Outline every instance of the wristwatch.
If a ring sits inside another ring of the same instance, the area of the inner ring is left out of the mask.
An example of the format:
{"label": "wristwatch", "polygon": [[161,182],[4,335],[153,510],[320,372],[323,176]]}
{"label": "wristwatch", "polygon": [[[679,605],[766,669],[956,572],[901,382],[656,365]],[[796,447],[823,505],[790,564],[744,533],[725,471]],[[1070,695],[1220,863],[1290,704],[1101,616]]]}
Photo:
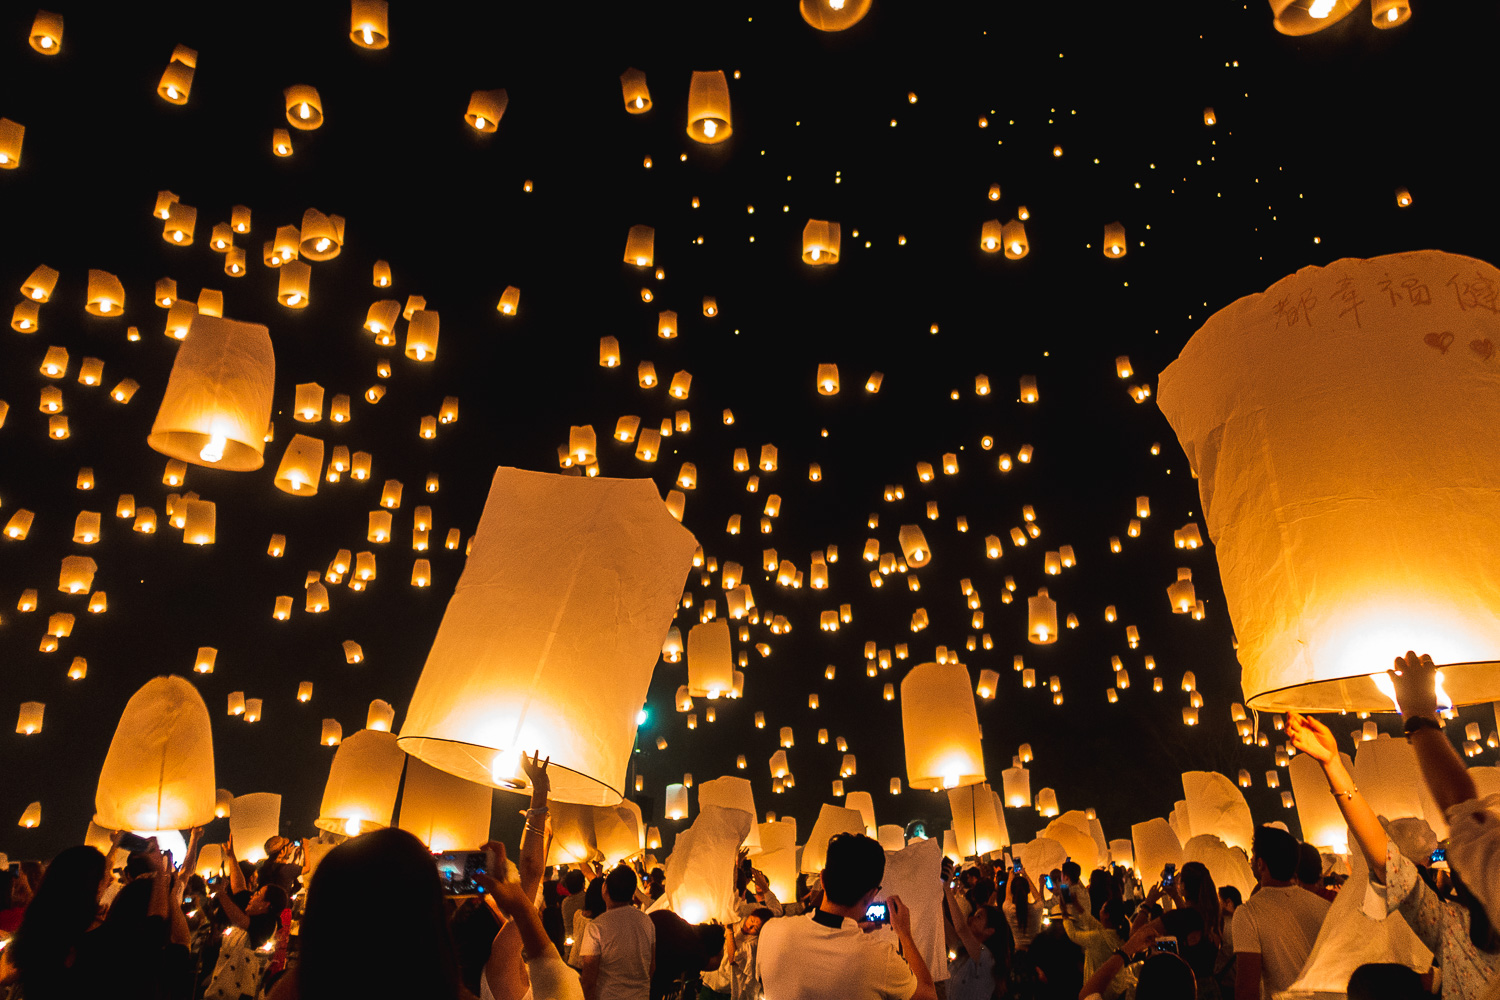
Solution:
{"label": "wristwatch", "polygon": [[1403,728],[1404,734],[1409,737],[1419,730],[1424,729],[1441,730],[1441,725],[1436,719],[1425,716],[1412,716],[1405,721]]}

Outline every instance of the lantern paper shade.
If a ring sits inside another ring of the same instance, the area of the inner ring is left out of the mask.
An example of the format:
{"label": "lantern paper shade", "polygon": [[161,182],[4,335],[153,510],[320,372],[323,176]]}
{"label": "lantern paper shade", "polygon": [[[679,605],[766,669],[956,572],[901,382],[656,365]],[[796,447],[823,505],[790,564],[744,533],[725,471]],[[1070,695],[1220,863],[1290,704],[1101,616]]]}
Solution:
{"label": "lantern paper shade", "polygon": [[[751,782],[747,779],[731,776],[726,776],[701,783],[698,787],[698,802],[700,819],[707,807],[716,806],[743,811],[753,819],[756,814]],[[760,854],[762,847],[758,826],[752,821],[742,846],[748,849],[751,854]]]}
{"label": "lantern paper shade", "polygon": [[508,788],[525,787],[516,755],[538,749],[551,759],[552,796],[559,801],[609,806],[620,800],[635,735],[636,719],[698,543],[690,533],[669,516],[652,481],[573,477],[502,468],[497,470],[470,553],[414,693],[401,734],[402,748],[431,764],[470,780]]}
{"label": "lantern paper shade", "polygon": [[729,622],[725,618],[693,626],[689,632],[687,641],[688,689],[692,696],[713,698],[729,692],[733,686],[733,664]]}
{"label": "lantern paper shade", "polygon": [[1377,815],[1393,820],[1424,815],[1423,797],[1419,791],[1425,788],[1414,751],[1408,741],[1382,735],[1373,740],[1362,742],[1357,748],[1353,773],[1356,786]]}
{"label": "lantern paper shade", "polygon": [[389,45],[388,11],[388,0],[351,0],[351,24],[350,37],[355,44],[363,48],[374,49],[383,49]]}
{"label": "lantern paper shade", "polygon": [[1249,807],[1233,781],[1223,774],[1205,771],[1191,771],[1182,773],[1184,797],[1191,829],[1195,835],[1211,834],[1231,847],[1241,847],[1247,854],[1251,851],[1254,826]]}
{"label": "lantern paper shade", "polygon": [[7,118],[0,117],[0,169],[16,169],[20,164],[25,126]]}
{"label": "lantern paper shade", "polygon": [[39,801],[34,801],[27,806],[17,824],[24,828],[35,828],[39,826],[41,821],[41,805]]}
{"label": "lantern paper shade", "polygon": [[63,15],[39,9],[34,19],[29,38],[29,43],[34,50],[45,55],[56,55],[60,50],[64,29]]}
{"label": "lantern paper shade", "polygon": [[364,729],[340,741],[331,765],[316,825],[319,829],[354,836],[362,831],[390,825],[406,756],[399,747],[394,733]]}
{"label": "lantern paper shade", "polygon": [[214,817],[216,793],[212,735],[208,710],[194,685],[176,675],[155,677],[133,694],[125,706],[100,773],[96,794],[95,822],[109,829],[138,831],[179,830],[205,824]]}
{"label": "lantern paper shade", "polygon": [[1198,862],[1206,867],[1213,882],[1217,887],[1234,886],[1241,892],[1242,898],[1248,899],[1256,887],[1256,879],[1247,860],[1249,848],[1245,848],[1245,853],[1234,849],[1212,834],[1199,833],[1183,844],[1183,855],[1184,863]]}
{"label": "lantern paper shade", "polygon": [[480,132],[492,133],[497,130],[498,124],[508,105],[508,92],[504,89],[478,90],[472,93],[464,116],[466,122]]}
{"label": "lantern paper shade", "polygon": [[1143,880],[1156,880],[1168,863],[1180,867],[1183,862],[1181,843],[1168,821],[1162,818],[1155,818],[1145,822],[1131,825],[1131,837],[1136,870]]}
{"label": "lantern paper shade", "polygon": [[811,874],[820,874],[826,863],[828,840],[840,833],[864,834],[865,826],[863,818],[857,810],[825,804],[821,805],[819,815],[803,848],[800,863],[801,872]]}
{"label": "lantern paper shade", "polygon": [[465,780],[433,767],[416,758],[407,759],[398,826],[416,835],[434,853],[449,850],[476,849],[489,840],[493,795],[491,786]]}
{"label": "lantern paper shade", "polygon": [[32,735],[41,731],[43,723],[44,711],[44,702],[25,702],[20,705],[16,730],[17,734]]}
{"label": "lantern paper shade", "polygon": [[275,482],[276,487],[295,496],[311,496],[317,493],[323,465],[324,441],[297,433],[289,443],[277,471]]}
{"label": "lantern paper shade", "polygon": [[952,832],[960,859],[988,854],[1010,846],[1008,832],[996,795],[986,782],[949,790],[947,794],[952,816]]}
{"label": "lantern paper shade", "polygon": [[626,111],[631,114],[642,114],[649,110],[652,104],[645,73],[637,69],[629,68],[621,76],[623,98]]}
{"label": "lantern paper shade", "polygon": [[667,784],[665,791],[664,814],[668,819],[678,820],[686,817],[688,813],[688,799],[686,786],[680,783]]}
{"label": "lantern paper shade", "polygon": [[800,0],[800,12],[807,23],[820,31],[831,32],[846,30],[860,21],[869,11],[872,0]]}
{"label": "lantern paper shade", "polygon": [[1281,0],[1270,0],[1274,27],[1280,33],[1293,36],[1310,34],[1321,30],[1338,21],[1358,6],[1358,0]]}
{"label": "lantern paper shade", "polygon": [[701,143],[712,144],[724,141],[732,133],[732,121],[727,80],[723,71],[693,71],[691,79],[688,100],[688,120],[687,131],[690,137]]}
{"label": "lantern paper shade", "polygon": [[[1457,705],[1500,700],[1500,622],[1492,612],[1500,601],[1500,467],[1487,459],[1500,447],[1500,373],[1492,365],[1464,363],[1484,342],[1500,336],[1500,322],[1473,297],[1500,279],[1500,270],[1469,257],[1426,251],[1309,267],[1214,314],[1161,377],[1160,403],[1196,473],[1235,633],[1247,706],[1261,711],[1390,711],[1395,705],[1369,675],[1384,671],[1396,650],[1428,650],[1443,669],[1445,689]],[[1345,287],[1363,296],[1357,321],[1353,310],[1316,317],[1317,336],[1307,335],[1310,314],[1299,304],[1321,295],[1332,303]],[[1395,398],[1431,401],[1414,409],[1393,410],[1381,401]],[[1380,290],[1388,275],[1400,275],[1394,297]]]}
{"label": "lantern paper shade", "polygon": [[901,682],[902,725],[904,738],[908,786],[915,789],[952,788],[983,782],[985,778],[979,726],[967,668],[962,664],[952,660],[947,663],[924,663],[913,668]]}
{"label": "lantern paper shade", "polygon": [[1053,840],[1063,845],[1068,857],[1079,864],[1084,871],[1092,871],[1099,859],[1098,847],[1090,832],[1059,817],[1051,822],[1039,833],[1037,837]]}
{"label": "lantern paper shade", "polygon": [[758,823],[758,831],[763,853],[757,858],[756,867],[766,874],[769,886],[779,899],[790,899],[795,897],[798,872],[795,819],[787,818],[777,822]]}
{"label": "lantern paper shade", "polygon": [[711,805],[702,810],[690,828],[678,834],[666,867],[667,894],[657,907],[670,909],[690,923],[716,922],[729,923],[737,919],[737,904],[735,888],[735,861],[740,846],[755,828],[754,816],[741,810]]}
{"label": "lantern paper shade", "polygon": [[841,236],[840,223],[823,220],[810,219],[804,228],[802,258],[804,262],[815,265],[824,265],[837,263],[840,254]]}
{"label": "lantern paper shade", "polygon": [[156,451],[187,462],[240,472],[260,468],[266,461],[266,428],[272,416],[272,395],[276,382],[276,357],[266,326],[198,314],[178,350],[147,444]]}
{"label": "lantern paper shade", "polygon": [[257,863],[267,857],[264,845],[270,838],[280,835],[281,794],[261,792],[234,796],[229,806],[230,832],[236,843],[238,859]]}
{"label": "lantern paper shade", "polygon": [[[1307,754],[1298,754],[1289,761],[1288,769],[1303,841],[1336,854],[1347,854],[1349,833],[1344,817],[1327,785],[1321,766]],[[1345,766],[1352,773],[1353,767],[1347,755],[1339,754]]]}

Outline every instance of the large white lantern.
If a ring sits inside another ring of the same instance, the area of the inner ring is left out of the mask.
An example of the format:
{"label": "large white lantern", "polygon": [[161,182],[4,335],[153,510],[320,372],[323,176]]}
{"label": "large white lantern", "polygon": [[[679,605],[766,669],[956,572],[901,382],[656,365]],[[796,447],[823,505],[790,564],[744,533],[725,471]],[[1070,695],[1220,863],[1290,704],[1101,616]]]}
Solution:
{"label": "large white lantern", "polygon": [[1145,822],[1132,825],[1131,832],[1135,870],[1143,881],[1155,882],[1168,863],[1180,868],[1183,863],[1181,841],[1165,818],[1154,818]]}
{"label": "large white lantern", "polygon": [[815,874],[821,873],[826,863],[828,840],[840,833],[864,834],[865,828],[863,816],[856,810],[825,804],[821,805],[819,815],[803,848],[800,860],[801,872]]}
{"label": "large white lantern", "polygon": [[1193,835],[1214,835],[1230,847],[1241,847],[1247,854],[1251,851],[1254,825],[1250,810],[1240,790],[1231,779],[1221,773],[1205,771],[1192,771],[1181,774],[1185,806]]}
{"label": "large white lantern", "polygon": [[952,816],[952,832],[960,859],[986,855],[1010,846],[1008,831],[1001,812],[998,797],[986,782],[948,790],[947,794]]}
{"label": "large white lantern", "polygon": [[502,468],[497,470],[469,555],[418,682],[400,734],[401,748],[435,766],[469,780],[516,790],[527,788],[518,755],[536,750],[551,758],[552,797],[559,801],[609,806],[620,801],[635,737],[636,719],[698,542],[670,515],[651,481],[574,477]]}
{"label": "large white lantern", "polygon": [[212,734],[208,710],[196,688],[184,678],[174,675],[154,677],[131,696],[122,714],[99,776],[94,822],[107,829],[139,831],[177,831],[208,823],[214,816],[216,792]]}
{"label": "large white lantern", "polygon": [[[753,818],[756,814],[751,781],[735,776],[724,776],[698,784],[698,802],[700,813],[707,806],[717,806],[745,811]],[[758,825],[752,822],[743,845],[752,854],[760,854],[762,849]]]}
{"label": "large white lantern", "polygon": [[316,825],[320,829],[351,836],[373,829],[390,825],[405,760],[394,734],[377,730],[363,729],[341,740],[332,761]]}
{"label": "large white lantern", "polygon": [[276,793],[260,792],[233,797],[229,809],[230,831],[235,841],[237,858],[257,863],[266,858],[264,846],[269,839],[280,834],[281,795]]}
{"label": "large white lantern", "polygon": [[[1342,855],[1348,853],[1348,827],[1335,798],[1329,789],[1321,765],[1306,754],[1298,754],[1289,761],[1288,769],[1301,831],[1301,840],[1314,845],[1323,850]],[[1346,755],[1339,754],[1347,770],[1353,772],[1353,764]]]}
{"label": "large white lantern", "polygon": [[1391,711],[1394,700],[1380,689],[1393,657],[1409,649],[1428,651],[1443,669],[1445,691],[1459,705],[1500,699],[1500,573],[1500,465],[1490,459],[1500,450],[1500,366],[1488,360],[1500,332],[1493,296],[1500,270],[1479,260],[1435,251],[1420,251],[1301,269],[1264,292],[1239,299],[1210,318],[1161,376],[1159,400],[1196,474],[1236,636],[1247,705],[1263,711]]}
{"label": "large white lantern", "polygon": [[148,446],[175,459],[211,467],[244,472],[263,466],[266,430],[270,422],[275,376],[275,357],[267,327],[200,314],[194,315],[186,337],[179,346],[163,399],[147,440]]}
{"label": "large white lantern", "polygon": [[433,767],[416,758],[409,758],[407,762],[397,826],[414,834],[435,853],[451,850],[477,849],[489,840],[493,794],[492,786],[469,781]]}
{"label": "large white lantern", "polygon": [[912,668],[901,682],[902,727],[904,738],[908,786],[914,789],[952,788],[983,782],[986,778],[981,746],[980,732],[968,670],[963,664],[951,660],[946,663],[923,663]]}
{"label": "large white lantern", "polygon": [[714,698],[727,694],[732,690],[734,666],[731,647],[730,627],[727,618],[694,625],[689,631],[687,641],[688,689],[691,696]]}

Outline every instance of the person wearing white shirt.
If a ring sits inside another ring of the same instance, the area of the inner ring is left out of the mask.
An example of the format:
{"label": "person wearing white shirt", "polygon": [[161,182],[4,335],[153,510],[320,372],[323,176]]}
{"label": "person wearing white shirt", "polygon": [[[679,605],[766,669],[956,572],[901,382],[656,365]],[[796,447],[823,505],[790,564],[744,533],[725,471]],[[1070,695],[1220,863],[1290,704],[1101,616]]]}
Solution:
{"label": "person wearing white shirt", "polygon": [[647,1000],[650,993],[650,982],[655,966],[656,930],[650,918],[633,904],[637,882],[635,872],[621,864],[605,877],[606,911],[588,925],[581,947],[581,983],[586,1000]]}
{"label": "person wearing white shirt", "polygon": [[822,878],[823,898],[816,912],[803,916],[772,919],[761,932],[756,963],[766,997],[782,1000],[936,1000],[935,983],[912,938],[909,912],[896,895],[886,899],[891,927],[901,948],[887,934],[866,932],[859,923],[880,888],[885,869],[885,853],[876,840],[859,834],[839,834],[829,840]]}
{"label": "person wearing white shirt", "polygon": [[1266,1000],[1288,989],[1296,979],[1311,950],[1331,904],[1293,882],[1299,856],[1298,842],[1286,831],[1264,825],[1255,830],[1252,847],[1252,868],[1260,887],[1235,913],[1232,928],[1237,965],[1235,997],[1239,1000],[1252,1000],[1257,995]]}

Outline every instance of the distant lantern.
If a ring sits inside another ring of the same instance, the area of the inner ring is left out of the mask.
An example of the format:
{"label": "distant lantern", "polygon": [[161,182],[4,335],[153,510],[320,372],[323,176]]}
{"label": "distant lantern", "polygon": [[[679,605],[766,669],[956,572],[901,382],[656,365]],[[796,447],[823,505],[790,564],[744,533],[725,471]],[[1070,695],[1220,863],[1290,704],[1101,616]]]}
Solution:
{"label": "distant lantern", "polygon": [[[1488,611],[1500,598],[1488,569],[1500,504],[1488,471],[1474,479],[1473,448],[1485,449],[1500,427],[1500,394],[1483,367],[1457,369],[1443,362],[1442,350],[1480,343],[1496,331],[1462,295],[1430,296],[1433,314],[1416,327],[1406,313],[1391,311],[1361,329],[1346,316],[1315,344],[1256,313],[1338,282],[1377,282],[1394,267],[1419,285],[1443,285],[1458,271],[1475,284],[1500,281],[1500,271],[1469,257],[1424,250],[1368,260],[1346,259],[1324,268],[1306,269],[1215,314],[1163,374],[1161,405],[1213,502],[1205,512],[1235,633],[1249,710],[1391,711],[1393,704],[1383,671],[1372,673],[1391,649],[1426,649],[1443,669],[1443,688],[1455,706],[1500,699],[1494,664],[1500,657],[1500,625]],[[1395,421],[1369,401],[1393,392],[1460,401],[1461,422],[1436,417]],[[1234,449],[1221,431],[1253,411],[1255,432]],[[1317,587],[1267,586],[1267,581],[1314,577]],[[1318,457],[1332,440],[1349,443],[1336,461]],[[1290,508],[1317,513],[1289,521],[1279,513]],[[1394,598],[1422,594],[1416,603]]]}
{"label": "distant lantern", "polygon": [[59,592],[71,594],[86,594],[91,590],[94,576],[98,566],[92,558],[81,556],[64,556],[61,562],[58,587]]}
{"label": "distant lantern", "polygon": [[86,311],[92,315],[105,316],[119,316],[123,310],[125,295],[123,286],[119,278],[111,273],[91,268],[88,273]]}
{"label": "distant lantern", "polygon": [[29,38],[29,43],[34,50],[44,55],[57,55],[62,43],[64,22],[63,15],[39,9],[34,19]]}
{"label": "distant lantern", "polygon": [[193,500],[185,503],[185,516],[183,541],[189,544],[202,545],[214,543],[216,538],[216,505],[211,501]]}
{"label": "distant lantern", "polygon": [[925,663],[914,667],[901,682],[902,720],[907,766],[907,785],[919,789],[950,788],[982,782],[985,777],[978,722],[966,667],[956,661],[945,663]]}
{"label": "distant lantern", "polygon": [[342,726],[336,719],[323,719],[321,725],[320,744],[327,746],[338,746],[342,741]]}
{"label": "distant lantern", "polygon": [[388,12],[387,0],[351,0],[351,21],[350,38],[357,46],[369,49],[382,49],[387,47],[389,43]]}
{"label": "distant lantern", "polygon": [[318,262],[334,259],[341,251],[344,240],[345,223],[341,216],[334,214],[326,215],[313,207],[304,212],[298,235],[300,256]]}
{"label": "distant lantern", "polygon": [[438,312],[423,309],[414,312],[409,320],[404,354],[408,357],[419,362],[430,362],[435,356],[439,336],[440,318]]}
{"label": "distant lantern", "polygon": [[644,72],[633,68],[628,68],[621,76],[621,81],[625,110],[631,114],[642,114],[651,109],[652,102]]}
{"label": "distant lantern", "polygon": [[1019,381],[1019,397],[1022,403],[1036,403],[1039,398],[1036,377],[1032,375],[1022,375]]}
{"label": "distant lantern", "polygon": [[925,567],[931,560],[931,550],[920,527],[916,525],[902,525],[898,534],[904,558],[908,566],[915,569]]}
{"label": "distant lantern", "polygon": [[1002,235],[1005,256],[1009,259],[1021,259],[1029,254],[1029,244],[1023,222],[1016,220],[1011,220],[1002,226]]}
{"label": "distant lantern", "polygon": [[342,647],[347,664],[356,664],[361,663],[364,657],[360,644],[352,640],[347,640],[342,643]]}
{"label": "distant lantern", "polygon": [[41,805],[39,801],[33,801],[24,809],[18,825],[24,828],[30,829],[38,827],[41,821]]}
{"label": "distant lantern", "polygon": [[45,705],[40,702],[23,702],[20,706],[16,730],[17,734],[32,735],[42,730]]}
{"label": "distant lantern", "polygon": [[100,773],[96,794],[94,822],[107,829],[140,831],[179,830],[204,825],[213,818],[217,801],[211,725],[207,709],[195,687],[181,676],[157,676],[134,693],[125,706]]}
{"label": "distant lantern", "polygon": [[171,59],[158,84],[158,94],[164,99],[173,104],[182,105],[186,103],[190,94],[196,66],[197,52],[183,45],[177,45],[174,49]]}
{"label": "distant lantern", "polygon": [[[273,133],[272,149],[274,156],[285,157],[292,155],[293,149],[289,131],[283,128],[274,128]],[[285,259],[278,256],[275,264],[270,266],[279,266]]]}
{"label": "distant lantern", "polygon": [[1409,207],[1412,202],[1412,197],[1409,191],[1406,187],[1397,187],[1395,191],[1396,204],[1400,207]]}
{"label": "distant lantern", "polygon": [[860,21],[869,11],[872,0],[800,0],[800,10],[805,22],[820,31],[831,32],[846,30]]}
{"label": "distant lantern", "polygon": [[1114,258],[1123,257],[1127,251],[1126,235],[1123,224],[1116,222],[1105,224],[1102,246],[1103,254],[1108,258]]}
{"label": "distant lantern", "polygon": [[702,300],[702,312],[705,317],[712,318],[718,314],[718,308],[715,297],[711,296],[704,296]]}
{"label": "distant lantern", "polygon": [[323,465],[324,441],[297,433],[289,443],[276,473],[275,486],[285,492],[299,496],[311,496],[317,493]]}
{"label": "distant lantern", "polygon": [[318,129],[323,124],[323,107],[318,91],[310,85],[298,84],[286,88],[283,93],[286,118],[293,127],[304,131]]}
{"label": "distant lantern", "polygon": [[723,71],[693,71],[688,98],[688,117],[687,132],[692,139],[705,144],[715,144],[727,139],[732,132],[732,120],[730,106],[730,97],[726,77]]}
{"label": "distant lantern", "polygon": [[162,402],[147,442],[153,449],[180,460],[237,471],[255,470],[264,464],[264,430],[270,421],[275,370],[274,354],[268,331],[264,326],[199,315],[191,324],[192,336],[184,340],[177,354]]}
{"label": "distant lantern", "polygon": [[1041,588],[1036,595],[1028,599],[1028,636],[1031,642],[1037,644],[1049,644],[1056,641],[1058,631],[1056,602],[1050,598],[1046,588]]}
{"label": "distant lantern", "polygon": [[516,286],[507,286],[503,292],[497,304],[497,311],[508,316],[514,315],[518,312],[520,291]]}
{"label": "distant lantern", "polygon": [[1405,0],[1372,0],[1371,7],[1372,22],[1376,28],[1387,29],[1404,24],[1411,14],[1410,4]]}
{"label": "distant lantern", "polygon": [[367,724],[366,728],[384,732],[392,731],[395,712],[394,707],[382,700],[376,699],[369,704],[367,716]]}
{"label": "distant lantern", "polygon": [[364,728],[341,741],[333,759],[315,825],[320,829],[350,836],[390,825],[406,756],[400,749],[395,734]]}
{"label": "distant lantern", "polygon": [[1003,247],[1003,227],[999,220],[987,220],[981,225],[980,245],[982,250],[989,253],[993,253],[1001,251]]}
{"label": "distant lantern", "polygon": [[288,308],[299,309],[306,308],[310,300],[310,287],[311,269],[308,263],[298,260],[291,260],[282,265],[279,271],[277,298],[280,303]]}
{"label": "distant lantern", "polygon": [[840,223],[823,220],[809,219],[803,230],[802,243],[802,260],[806,263],[817,265],[835,264],[839,260],[841,239]]}
{"label": "distant lantern", "polygon": [[1274,28],[1280,33],[1293,36],[1307,35],[1322,30],[1350,13],[1358,4],[1358,0],[1270,0]]}
{"label": "distant lantern", "polygon": [[25,130],[25,126],[6,118],[0,117],[0,169],[16,169],[20,163]]}
{"label": "distant lantern", "polygon": [[508,93],[504,88],[488,90],[477,90],[472,92],[464,117],[465,121],[476,130],[483,133],[494,133],[508,106]]}
{"label": "distant lantern", "polygon": [[39,328],[40,311],[37,302],[24,301],[16,304],[13,311],[11,325],[17,332],[26,333],[36,332]]}
{"label": "distant lantern", "polygon": [[624,262],[641,267],[651,267],[654,259],[654,228],[644,225],[634,225],[629,229],[624,254]]}
{"label": "distant lantern", "polygon": [[816,384],[817,390],[820,395],[836,395],[839,391],[839,372],[836,364],[818,364]]}
{"label": "distant lantern", "polygon": [[[414,694],[401,737],[407,751],[451,773],[504,788],[525,788],[517,755],[536,747],[562,767],[552,780],[555,800],[604,805],[620,801],[639,709],[696,544],[691,535],[670,518],[650,481],[576,478],[503,469],[497,472],[473,548]],[[609,623],[608,641],[600,641],[598,618],[579,611],[579,594],[595,595],[588,601],[624,599],[632,610]],[[582,686],[591,690],[591,725],[586,734],[570,724]],[[480,621],[492,638],[479,657],[467,637]],[[503,616],[496,625],[493,583],[507,580]],[[543,648],[534,642],[544,626],[550,638]],[[534,666],[516,671],[517,656]]]}

